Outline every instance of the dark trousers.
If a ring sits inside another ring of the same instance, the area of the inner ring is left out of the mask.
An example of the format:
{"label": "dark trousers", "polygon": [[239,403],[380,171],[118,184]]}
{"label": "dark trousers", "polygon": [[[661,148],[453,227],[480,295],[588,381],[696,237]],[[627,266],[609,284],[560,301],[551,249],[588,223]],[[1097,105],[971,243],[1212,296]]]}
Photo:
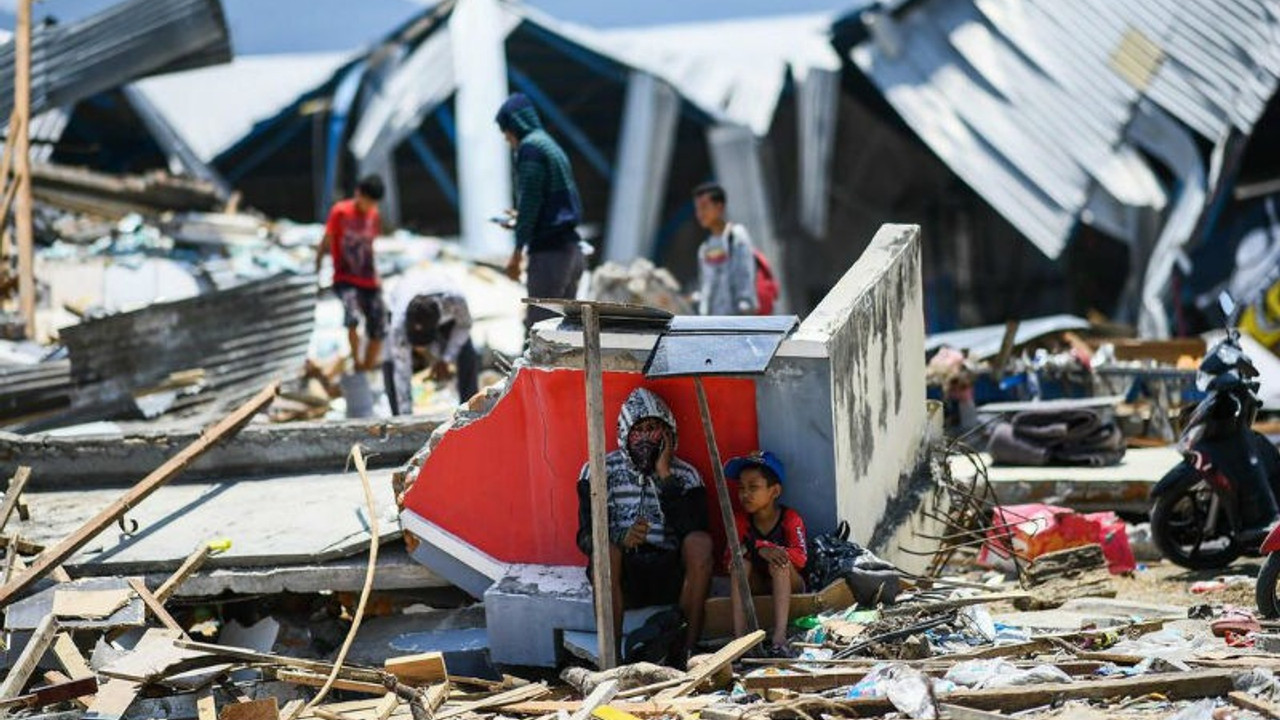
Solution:
{"label": "dark trousers", "polygon": [[[478,377],[480,362],[479,356],[472,342],[469,338],[459,352],[456,362],[456,373],[455,380],[460,402],[464,403],[478,392]],[[397,416],[402,414],[398,406],[393,363],[388,360],[383,363],[384,386],[390,405],[392,415]],[[403,414],[412,414],[412,408],[404,409]]]}
{"label": "dark trousers", "polygon": [[[547,298],[572,299],[576,297],[580,279],[585,267],[585,260],[578,242],[576,232],[571,232],[573,240],[553,249],[531,251],[528,256],[527,279],[527,289],[529,298]],[[556,313],[530,305],[526,311],[525,325],[527,334],[535,323],[545,319],[556,317]]]}

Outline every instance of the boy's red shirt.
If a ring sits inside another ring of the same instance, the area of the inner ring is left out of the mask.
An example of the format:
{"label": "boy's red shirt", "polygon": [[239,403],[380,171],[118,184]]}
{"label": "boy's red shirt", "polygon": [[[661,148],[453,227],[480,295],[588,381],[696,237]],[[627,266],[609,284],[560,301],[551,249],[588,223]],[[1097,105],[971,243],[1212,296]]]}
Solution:
{"label": "boy's red shirt", "polygon": [[325,232],[332,238],[331,253],[334,269],[334,283],[344,283],[368,289],[377,289],[380,285],[374,260],[373,240],[380,234],[380,216],[376,207],[362,213],[357,208],[353,198],[337,202],[331,210],[326,223]]}
{"label": "boy's red shirt", "polygon": [[803,571],[807,563],[807,536],[804,522],[798,512],[786,506],[780,506],[780,517],[774,528],[767,533],[762,533],[756,529],[749,516],[742,512],[735,513],[735,522],[740,542],[750,558],[757,559],[759,550],[766,547],[778,547],[785,550],[793,566],[799,571]]}

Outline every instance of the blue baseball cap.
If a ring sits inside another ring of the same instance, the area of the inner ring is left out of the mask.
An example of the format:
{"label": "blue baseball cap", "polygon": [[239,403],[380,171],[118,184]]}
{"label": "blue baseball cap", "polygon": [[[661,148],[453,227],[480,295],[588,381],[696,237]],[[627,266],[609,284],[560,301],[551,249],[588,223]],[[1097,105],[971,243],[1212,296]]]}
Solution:
{"label": "blue baseball cap", "polygon": [[750,467],[758,467],[767,469],[772,472],[780,484],[785,481],[785,474],[783,464],[773,453],[766,451],[755,451],[748,455],[731,459],[725,464],[724,471],[726,476],[733,479],[738,479],[742,471]]}

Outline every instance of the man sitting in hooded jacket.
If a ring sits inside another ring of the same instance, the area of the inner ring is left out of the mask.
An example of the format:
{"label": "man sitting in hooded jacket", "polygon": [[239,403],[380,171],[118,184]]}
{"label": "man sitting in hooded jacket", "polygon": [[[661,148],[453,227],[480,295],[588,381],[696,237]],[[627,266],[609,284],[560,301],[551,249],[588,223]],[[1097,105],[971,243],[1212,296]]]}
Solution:
{"label": "man sitting in hooded jacket", "polygon": [[[677,443],[677,424],[671,411],[661,398],[645,388],[636,388],[624,403],[617,422],[619,448],[606,456],[609,547],[611,565],[615,640],[620,637],[624,608],[677,603],[688,625],[681,651],[686,655],[701,633],[705,600],[709,591],[712,572],[712,540],[708,532],[707,496],[701,476],[693,466],[674,455]],[[589,464],[583,466],[578,483],[579,509],[578,547],[589,557],[593,554]]]}

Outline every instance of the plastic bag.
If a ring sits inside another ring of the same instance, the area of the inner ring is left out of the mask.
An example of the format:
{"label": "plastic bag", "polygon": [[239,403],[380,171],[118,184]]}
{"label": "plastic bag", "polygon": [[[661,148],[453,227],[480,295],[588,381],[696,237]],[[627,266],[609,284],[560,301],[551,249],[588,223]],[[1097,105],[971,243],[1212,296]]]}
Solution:
{"label": "plastic bag", "polygon": [[1027,669],[1022,669],[1003,659],[982,659],[961,662],[951,668],[943,678],[956,684],[976,689],[1022,686],[1051,683],[1072,683],[1072,678],[1059,668],[1051,665],[1044,664]]}

